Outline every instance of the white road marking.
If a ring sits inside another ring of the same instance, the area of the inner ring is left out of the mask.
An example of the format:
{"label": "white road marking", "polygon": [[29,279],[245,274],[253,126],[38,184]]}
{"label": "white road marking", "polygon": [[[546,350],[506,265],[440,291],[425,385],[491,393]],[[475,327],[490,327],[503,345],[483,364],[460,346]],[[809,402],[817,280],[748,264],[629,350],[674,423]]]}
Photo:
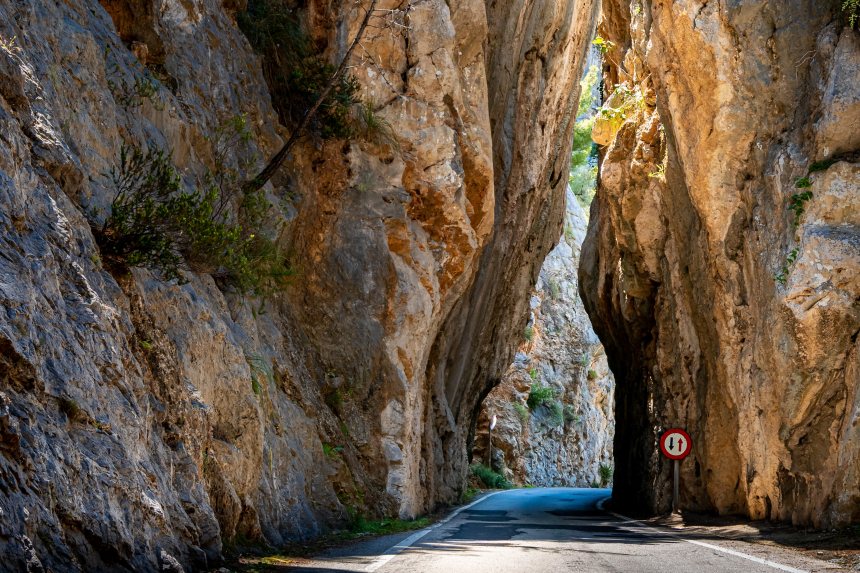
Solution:
{"label": "white road marking", "polygon": [[502,491],[497,491],[488,494],[473,502],[465,506],[459,508],[443,519],[430,526],[415,533],[404,539],[384,552],[365,568],[365,571],[372,572],[377,570],[386,564],[403,551],[411,546],[416,542],[433,530],[449,522],[460,513],[476,505],[497,494],[502,493]]}
{"label": "white road marking", "polygon": [[[597,503],[597,508],[610,514],[628,523],[635,523],[639,526],[635,529],[646,529],[662,535],[670,535],[689,543],[725,553],[761,564],[790,573],[811,573],[808,571],[799,569],[723,547],[716,545],[695,540],[688,539],[673,531],[666,529],[658,529],[646,524],[645,523],[611,511],[604,508],[604,503],[611,498],[608,497]],[[634,528],[625,528],[629,530]]]}

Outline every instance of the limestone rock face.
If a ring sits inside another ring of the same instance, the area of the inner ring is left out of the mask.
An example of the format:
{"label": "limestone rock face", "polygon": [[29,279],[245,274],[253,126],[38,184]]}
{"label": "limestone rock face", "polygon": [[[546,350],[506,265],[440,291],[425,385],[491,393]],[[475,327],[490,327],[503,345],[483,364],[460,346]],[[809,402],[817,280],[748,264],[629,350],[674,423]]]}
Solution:
{"label": "limestone rock face", "polygon": [[[493,432],[493,448],[502,452],[502,470],[510,481],[521,485],[588,487],[601,482],[600,465],[612,468],[612,443],[614,431],[614,380],[608,367],[605,353],[589,321],[578,292],[577,279],[580,245],[585,236],[586,222],[585,214],[573,194],[568,190],[564,232],[558,244],[545,259],[531,302],[531,316],[514,361],[498,386],[491,391],[483,403],[477,426],[474,455],[489,466],[488,424],[494,414],[497,418],[497,425]],[[552,388],[555,397],[546,404],[531,409],[527,403],[532,386]]]}
{"label": "limestone rock face", "polygon": [[[242,2],[146,0],[0,4],[0,461],[0,557],[12,568],[97,571],[109,564],[129,570],[208,569],[219,562],[223,542],[246,538],[275,544],[318,534],[358,513],[411,516],[459,497],[466,474],[466,443],[481,396],[503,375],[528,316],[528,296],[542,261],[561,231],[564,183],[577,84],[597,5],[592,1],[484,4],[478,0],[379,3],[385,19],[362,44],[353,68],[364,97],[391,126],[393,141],[303,141],[266,193],[283,215],[283,237],[300,272],[289,289],[262,303],[226,293],[206,274],[189,274],[185,285],[166,284],[144,269],[113,275],[103,267],[89,224],[103,220],[115,193],[104,174],[117,165],[123,143],[168,149],[187,184],[216,165],[215,133],[241,113],[252,130],[250,157],[228,156],[232,166],[253,171],[278,148],[286,131],[278,124],[257,59],[233,19]],[[306,16],[334,61],[342,54],[362,15],[358,9],[341,20],[316,3]]]}
{"label": "limestone rock face", "polygon": [[836,5],[801,0],[769,4],[688,0],[675,2],[610,3],[598,32],[617,46],[605,59],[605,74],[642,97],[602,154],[600,181],[582,254],[579,286],[616,378],[615,498],[621,504],[665,510],[670,499],[669,463],[657,454],[659,430],[679,424],[694,438],[693,452],[681,467],[682,506],[820,526],[835,526],[860,520],[860,426],[856,423],[860,401],[860,275],[858,144],[860,35],[842,24]]}

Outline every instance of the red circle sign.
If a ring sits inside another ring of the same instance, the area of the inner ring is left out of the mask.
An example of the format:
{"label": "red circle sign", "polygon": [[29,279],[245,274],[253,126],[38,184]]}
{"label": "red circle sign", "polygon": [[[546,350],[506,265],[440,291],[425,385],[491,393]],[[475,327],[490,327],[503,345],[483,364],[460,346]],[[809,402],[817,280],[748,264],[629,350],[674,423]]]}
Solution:
{"label": "red circle sign", "polygon": [[661,437],[660,442],[660,447],[664,455],[668,458],[674,460],[681,460],[689,455],[691,448],[691,441],[690,437],[683,429],[677,428],[667,430]]}

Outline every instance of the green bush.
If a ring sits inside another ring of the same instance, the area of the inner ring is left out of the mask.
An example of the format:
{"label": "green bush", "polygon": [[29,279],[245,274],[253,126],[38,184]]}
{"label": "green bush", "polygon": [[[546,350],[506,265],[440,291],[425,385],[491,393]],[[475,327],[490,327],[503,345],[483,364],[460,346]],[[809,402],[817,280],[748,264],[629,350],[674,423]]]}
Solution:
{"label": "green bush", "polygon": [[600,486],[605,487],[609,484],[612,479],[613,473],[613,468],[606,464],[600,463],[598,470],[600,478]]}
{"label": "green bush", "polygon": [[552,402],[555,398],[555,390],[548,386],[544,386],[534,382],[531,387],[527,402],[528,407],[532,410],[534,410],[543,405]]}
{"label": "green bush", "polygon": [[590,380],[594,380],[598,378],[598,373],[594,370],[588,370],[587,375],[587,379]]}
{"label": "green bush", "polygon": [[568,423],[578,423],[581,418],[577,413],[573,405],[569,404],[565,404],[563,411],[564,421]]}
{"label": "green bush", "polygon": [[[249,0],[246,10],[238,15],[238,24],[255,50],[262,56],[263,70],[273,98],[273,104],[286,124],[296,126],[318,99],[337,69],[318,54],[323,50],[312,42],[300,20],[299,14],[284,0]],[[332,138],[347,139],[355,133],[351,107],[360,101],[358,97],[359,84],[351,74],[342,74],[309,126],[311,131],[325,139]]]}
{"label": "green bush", "polygon": [[502,475],[494,471],[490,468],[481,464],[471,464],[471,473],[478,478],[487,488],[506,489],[513,487],[511,483],[506,480]]}
{"label": "green bush", "polygon": [[524,337],[526,341],[530,342],[533,340],[534,336],[534,328],[531,326],[529,326],[525,328],[524,333]]}
{"label": "green bush", "polygon": [[860,21],[860,0],[842,0],[841,6],[843,12],[848,19],[849,27],[854,28]]}
{"label": "green bush", "polygon": [[[183,282],[182,270],[208,273],[230,285],[241,293],[265,294],[282,287],[292,273],[285,257],[275,243],[261,234],[268,205],[260,191],[237,197],[221,189],[213,176],[207,177],[203,185],[185,192],[168,153],[156,147],[145,152],[139,148],[122,146],[119,166],[110,171],[110,181],[115,190],[110,215],[94,233],[104,258],[115,265],[150,268],[165,280]],[[237,207],[239,212],[238,218],[230,216]]]}
{"label": "green bush", "polygon": [[515,411],[520,419],[522,423],[527,423],[530,414],[528,408],[519,402],[514,402],[513,407]]}
{"label": "green bush", "polygon": [[546,403],[547,413],[546,423],[548,427],[557,427],[563,425],[564,421],[563,408],[561,402],[557,400],[553,400]]}

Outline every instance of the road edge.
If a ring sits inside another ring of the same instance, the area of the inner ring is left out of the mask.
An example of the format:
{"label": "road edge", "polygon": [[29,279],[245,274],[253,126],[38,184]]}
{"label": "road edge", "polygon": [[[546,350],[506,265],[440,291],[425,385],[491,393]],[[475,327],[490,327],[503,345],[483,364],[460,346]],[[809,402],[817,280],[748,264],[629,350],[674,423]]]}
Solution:
{"label": "road edge", "polygon": [[400,553],[410,547],[416,542],[432,531],[449,522],[462,512],[478,504],[495,495],[502,493],[508,490],[499,490],[485,494],[466,505],[457,508],[444,518],[427,527],[416,532],[407,537],[377,556],[374,561],[365,567],[364,571],[371,573],[377,570],[389,562]]}
{"label": "road edge", "polygon": [[774,568],[789,573],[811,573],[807,570],[799,569],[773,561],[765,559],[709,543],[685,538],[679,533],[668,528],[658,528],[639,520],[612,511],[605,508],[605,502],[611,499],[611,495],[597,502],[596,506],[599,510],[603,511],[627,523],[635,523],[641,528],[663,535],[670,535],[677,538],[682,541],[728,554]]}

